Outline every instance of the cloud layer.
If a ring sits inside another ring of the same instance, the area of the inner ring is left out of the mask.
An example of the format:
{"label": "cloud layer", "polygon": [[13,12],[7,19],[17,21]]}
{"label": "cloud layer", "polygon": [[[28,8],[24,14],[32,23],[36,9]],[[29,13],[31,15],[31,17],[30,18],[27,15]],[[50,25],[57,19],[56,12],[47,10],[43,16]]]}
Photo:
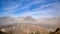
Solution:
{"label": "cloud layer", "polygon": [[60,17],[60,0],[0,0],[0,16],[32,16],[37,17],[35,16],[44,17]]}

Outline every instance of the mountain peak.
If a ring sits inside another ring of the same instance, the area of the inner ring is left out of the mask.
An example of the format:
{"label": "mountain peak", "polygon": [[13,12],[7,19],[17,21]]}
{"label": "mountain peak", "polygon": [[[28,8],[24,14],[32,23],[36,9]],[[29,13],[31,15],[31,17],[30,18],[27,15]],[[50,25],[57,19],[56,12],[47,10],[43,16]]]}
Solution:
{"label": "mountain peak", "polygon": [[23,19],[26,21],[37,21],[35,19],[30,16],[28,16]]}

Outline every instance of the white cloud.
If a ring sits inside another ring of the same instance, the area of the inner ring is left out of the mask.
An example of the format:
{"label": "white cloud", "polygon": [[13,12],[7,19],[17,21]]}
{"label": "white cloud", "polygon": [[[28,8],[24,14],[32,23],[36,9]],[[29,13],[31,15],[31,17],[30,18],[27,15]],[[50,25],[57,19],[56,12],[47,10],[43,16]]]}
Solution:
{"label": "white cloud", "polygon": [[[2,15],[6,15],[12,13],[13,13],[18,10],[22,10],[22,9],[29,8],[31,5],[42,2],[40,1],[35,1],[27,5],[22,7],[23,8],[18,8],[22,5],[22,1],[21,3],[14,6],[9,7],[5,8],[4,9],[5,12],[2,13]],[[27,10],[28,10],[29,9],[27,9]]]}
{"label": "white cloud", "polygon": [[21,3],[14,6],[9,7],[4,9],[4,10],[8,12],[11,11],[15,12],[17,10],[26,9],[24,8],[29,8],[31,5],[42,2],[43,1],[37,1],[39,0],[32,2],[27,5],[26,5],[21,8],[18,8],[22,5],[22,1]]}
{"label": "white cloud", "polygon": [[[38,14],[43,13],[41,14],[50,13],[48,14],[53,13],[55,13],[56,12],[57,15],[60,13],[60,5],[58,3],[54,3],[42,5],[37,9],[35,9],[31,11],[28,9],[31,5],[43,2],[43,0],[39,1],[40,0],[35,0],[37,1],[32,2],[27,5],[26,5],[21,8],[17,8],[19,7],[23,4],[21,3],[14,6],[9,7],[4,9],[6,11],[1,15],[12,15],[13,16],[15,11],[25,9],[27,9],[26,12],[21,14],[22,15],[19,14],[18,16],[25,16],[29,15]],[[48,7],[47,10],[43,9],[44,7]],[[57,11],[59,12],[57,12],[55,11]],[[52,7],[49,7],[50,6]]]}

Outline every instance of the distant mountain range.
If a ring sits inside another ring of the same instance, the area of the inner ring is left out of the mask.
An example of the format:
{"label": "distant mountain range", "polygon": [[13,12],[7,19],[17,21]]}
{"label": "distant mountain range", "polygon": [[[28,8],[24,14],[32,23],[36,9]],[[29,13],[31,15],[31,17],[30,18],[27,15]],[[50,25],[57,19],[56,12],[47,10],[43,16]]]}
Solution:
{"label": "distant mountain range", "polygon": [[34,18],[30,16],[25,16],[27,17],[13,17],[15,18],[9,17],[0,17],[0,25],[4,25],[16,23],[26,23],[35,24],[42,27],[46,28],[50,29],[49,28],[53,29],[57,27],[60,27],[60,18],[44,18],[34,19]]}

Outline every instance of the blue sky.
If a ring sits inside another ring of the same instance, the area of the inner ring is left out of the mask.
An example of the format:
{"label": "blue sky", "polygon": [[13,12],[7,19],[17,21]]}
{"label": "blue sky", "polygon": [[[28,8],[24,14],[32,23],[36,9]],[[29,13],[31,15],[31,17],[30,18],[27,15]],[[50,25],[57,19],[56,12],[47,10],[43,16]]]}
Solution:
{"label": "blue sky", "polygon": [[60,17],[60,0],[0,0],[0,17],[5,16],[15,17],[20,16],[26,16],[39,17]]}

